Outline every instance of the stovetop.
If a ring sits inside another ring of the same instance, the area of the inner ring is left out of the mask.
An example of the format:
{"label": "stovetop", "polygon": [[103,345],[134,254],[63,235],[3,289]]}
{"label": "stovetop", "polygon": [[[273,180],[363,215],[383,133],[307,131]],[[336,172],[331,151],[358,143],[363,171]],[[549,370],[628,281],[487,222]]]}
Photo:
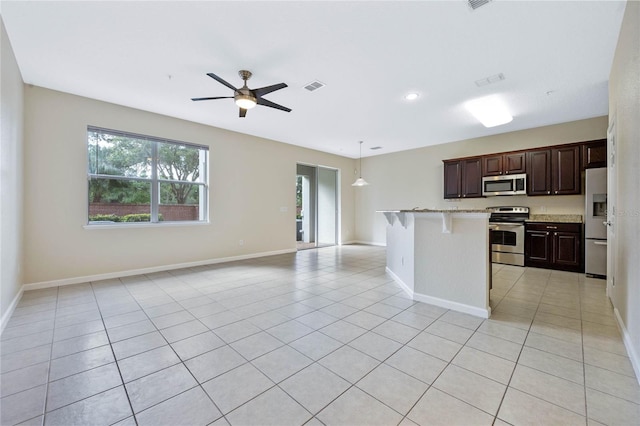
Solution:
{"label": "stovetop", "polygon": [[524,223],[529,217],[529,208],[520,206],[498,206],[494,207],[488,207],[487,210],[492,213],[488,222],[503,222]]}

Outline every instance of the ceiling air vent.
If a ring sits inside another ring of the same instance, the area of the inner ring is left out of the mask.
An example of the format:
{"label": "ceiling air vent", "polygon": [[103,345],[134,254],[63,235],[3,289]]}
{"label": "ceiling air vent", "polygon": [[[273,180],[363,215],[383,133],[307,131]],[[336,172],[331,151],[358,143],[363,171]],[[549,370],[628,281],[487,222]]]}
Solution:
{"label": "ceiling air vent", "polygon": [[467,0],[469,5],[471,9],[475,10],[482,6],[486,5],[487,4],[493,0]]}
{"label": "ceiling air vent", "polygon": [[503,73],[499,73],[499,74],[494,75],[478,80],[475,81],[475,84],[479,87],[480,87],[495,83],[502,81],[506,78]]}
{"label": "ceiling air vent", "polygon": [[316,80],[304,86],[304,88],[312,92],[325,86],[325,84],[321,82]]}
{"label": "ceiling air vent", "polygon": [[370,150],[378,150],[383,148],[380,146],[374,146],[376,147],[371,147]]}

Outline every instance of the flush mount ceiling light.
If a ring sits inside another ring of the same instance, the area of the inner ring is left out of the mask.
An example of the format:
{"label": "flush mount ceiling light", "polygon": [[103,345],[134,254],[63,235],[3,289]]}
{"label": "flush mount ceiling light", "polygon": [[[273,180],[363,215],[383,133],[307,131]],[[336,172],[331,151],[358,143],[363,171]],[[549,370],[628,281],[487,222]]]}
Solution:
{"label": "flush mount ceiling light", "polygon": [[420,95],[417,93],[410,93],[406,95],[405,94],[405,99],[409,101],[417,100]]}
{"label": "flush mount ceiling light", "polygon": [[369,185],[362,177],[362,153],[361,155],[363,141],[359,141],[360,147],[359,168],[359,173],[360,171],[359,178],[351,185],[354,186],[359,187]]}
{"label": "flush mount ceiling light", "polygon": [[511,122],[513,118],[502,101],[498,96],[493,95],[466,102],[464,107],[487,128],[493,127]]}

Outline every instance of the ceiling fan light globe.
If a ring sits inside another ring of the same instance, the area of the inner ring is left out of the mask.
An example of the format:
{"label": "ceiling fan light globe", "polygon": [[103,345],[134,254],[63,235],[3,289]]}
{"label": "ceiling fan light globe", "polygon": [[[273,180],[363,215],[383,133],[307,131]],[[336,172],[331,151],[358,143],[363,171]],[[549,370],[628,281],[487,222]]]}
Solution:
{"label": "ceiling fan light globe", "polygon": [[235,102],[238,107],[245,109],[251,109],[255,107],[257,105],[255,97],[253,97],[249,95],[237,95],[235,98]]}

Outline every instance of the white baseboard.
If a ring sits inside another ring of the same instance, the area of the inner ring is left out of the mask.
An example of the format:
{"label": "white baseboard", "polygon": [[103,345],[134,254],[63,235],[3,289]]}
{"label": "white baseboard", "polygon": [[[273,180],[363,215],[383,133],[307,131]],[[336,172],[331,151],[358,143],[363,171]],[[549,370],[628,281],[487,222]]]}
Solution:
{"label": "white baseboard", "polygon": [[386,247],[386,244],[384,243],[375,242],[358,240],[351,240],[351,241],[343,243],[344,244],[353,244],[368,245],[373,246]]}
{"label": "white baseboard", "polygon": [[0,335],[3,332],[17,305],[20,300],[22,295],[24,291],[24,286],[21,286],[18,292],[15,296],[11,303],[8,307],[6,311],[2,316],[0,320]]}
{"label": "white baseboard", "polygon": [[491,309],[490,307],[486,309],[476,307],[431,296],[424,295],[419,293],[414,293],[414,300],[453,310],[459,312],[464,313],[483,318],[489,318],[491,314]]}
{"label": "white baseboard", "polygon": [[84,283],[88,282],[104,280],[166,271],[229,262],[269,256],[290,253],[295,253],[297,249],[285,249],[275,251],[265,252],[205,260],[199,261],[145,268],[86,276],[69,278],[25,284],[21,287],[21,292],[31,290]]}
{"label": "white baseboard", "polygon": [[484,309],[460,303],[434,297],[418,293],[416,293],[395,274],[387,266],[386,272],[393,278],[395,282],[399,284],[406,293],[414,300],[425,303],[464,313],[484,318],[489,318],[491,314],[491,308]]}
{"label": "white baseboard", "polygon": [[635,372],[636,378],[640,385],[640,358],[634,347],[629,334],[621,317],[618,309],[614,307],[614,313],[620,330],[623,338],[623,341],[630,359],[632,365]]}
{"label": "white baseboard", "polygon": [[400,285],[403,290],[409,297],[413,299],[414,297],[414,293],[413,289],[406,284],[403,280],[387,267],[385,269],[386,273],[390,275],[395,282]]}

